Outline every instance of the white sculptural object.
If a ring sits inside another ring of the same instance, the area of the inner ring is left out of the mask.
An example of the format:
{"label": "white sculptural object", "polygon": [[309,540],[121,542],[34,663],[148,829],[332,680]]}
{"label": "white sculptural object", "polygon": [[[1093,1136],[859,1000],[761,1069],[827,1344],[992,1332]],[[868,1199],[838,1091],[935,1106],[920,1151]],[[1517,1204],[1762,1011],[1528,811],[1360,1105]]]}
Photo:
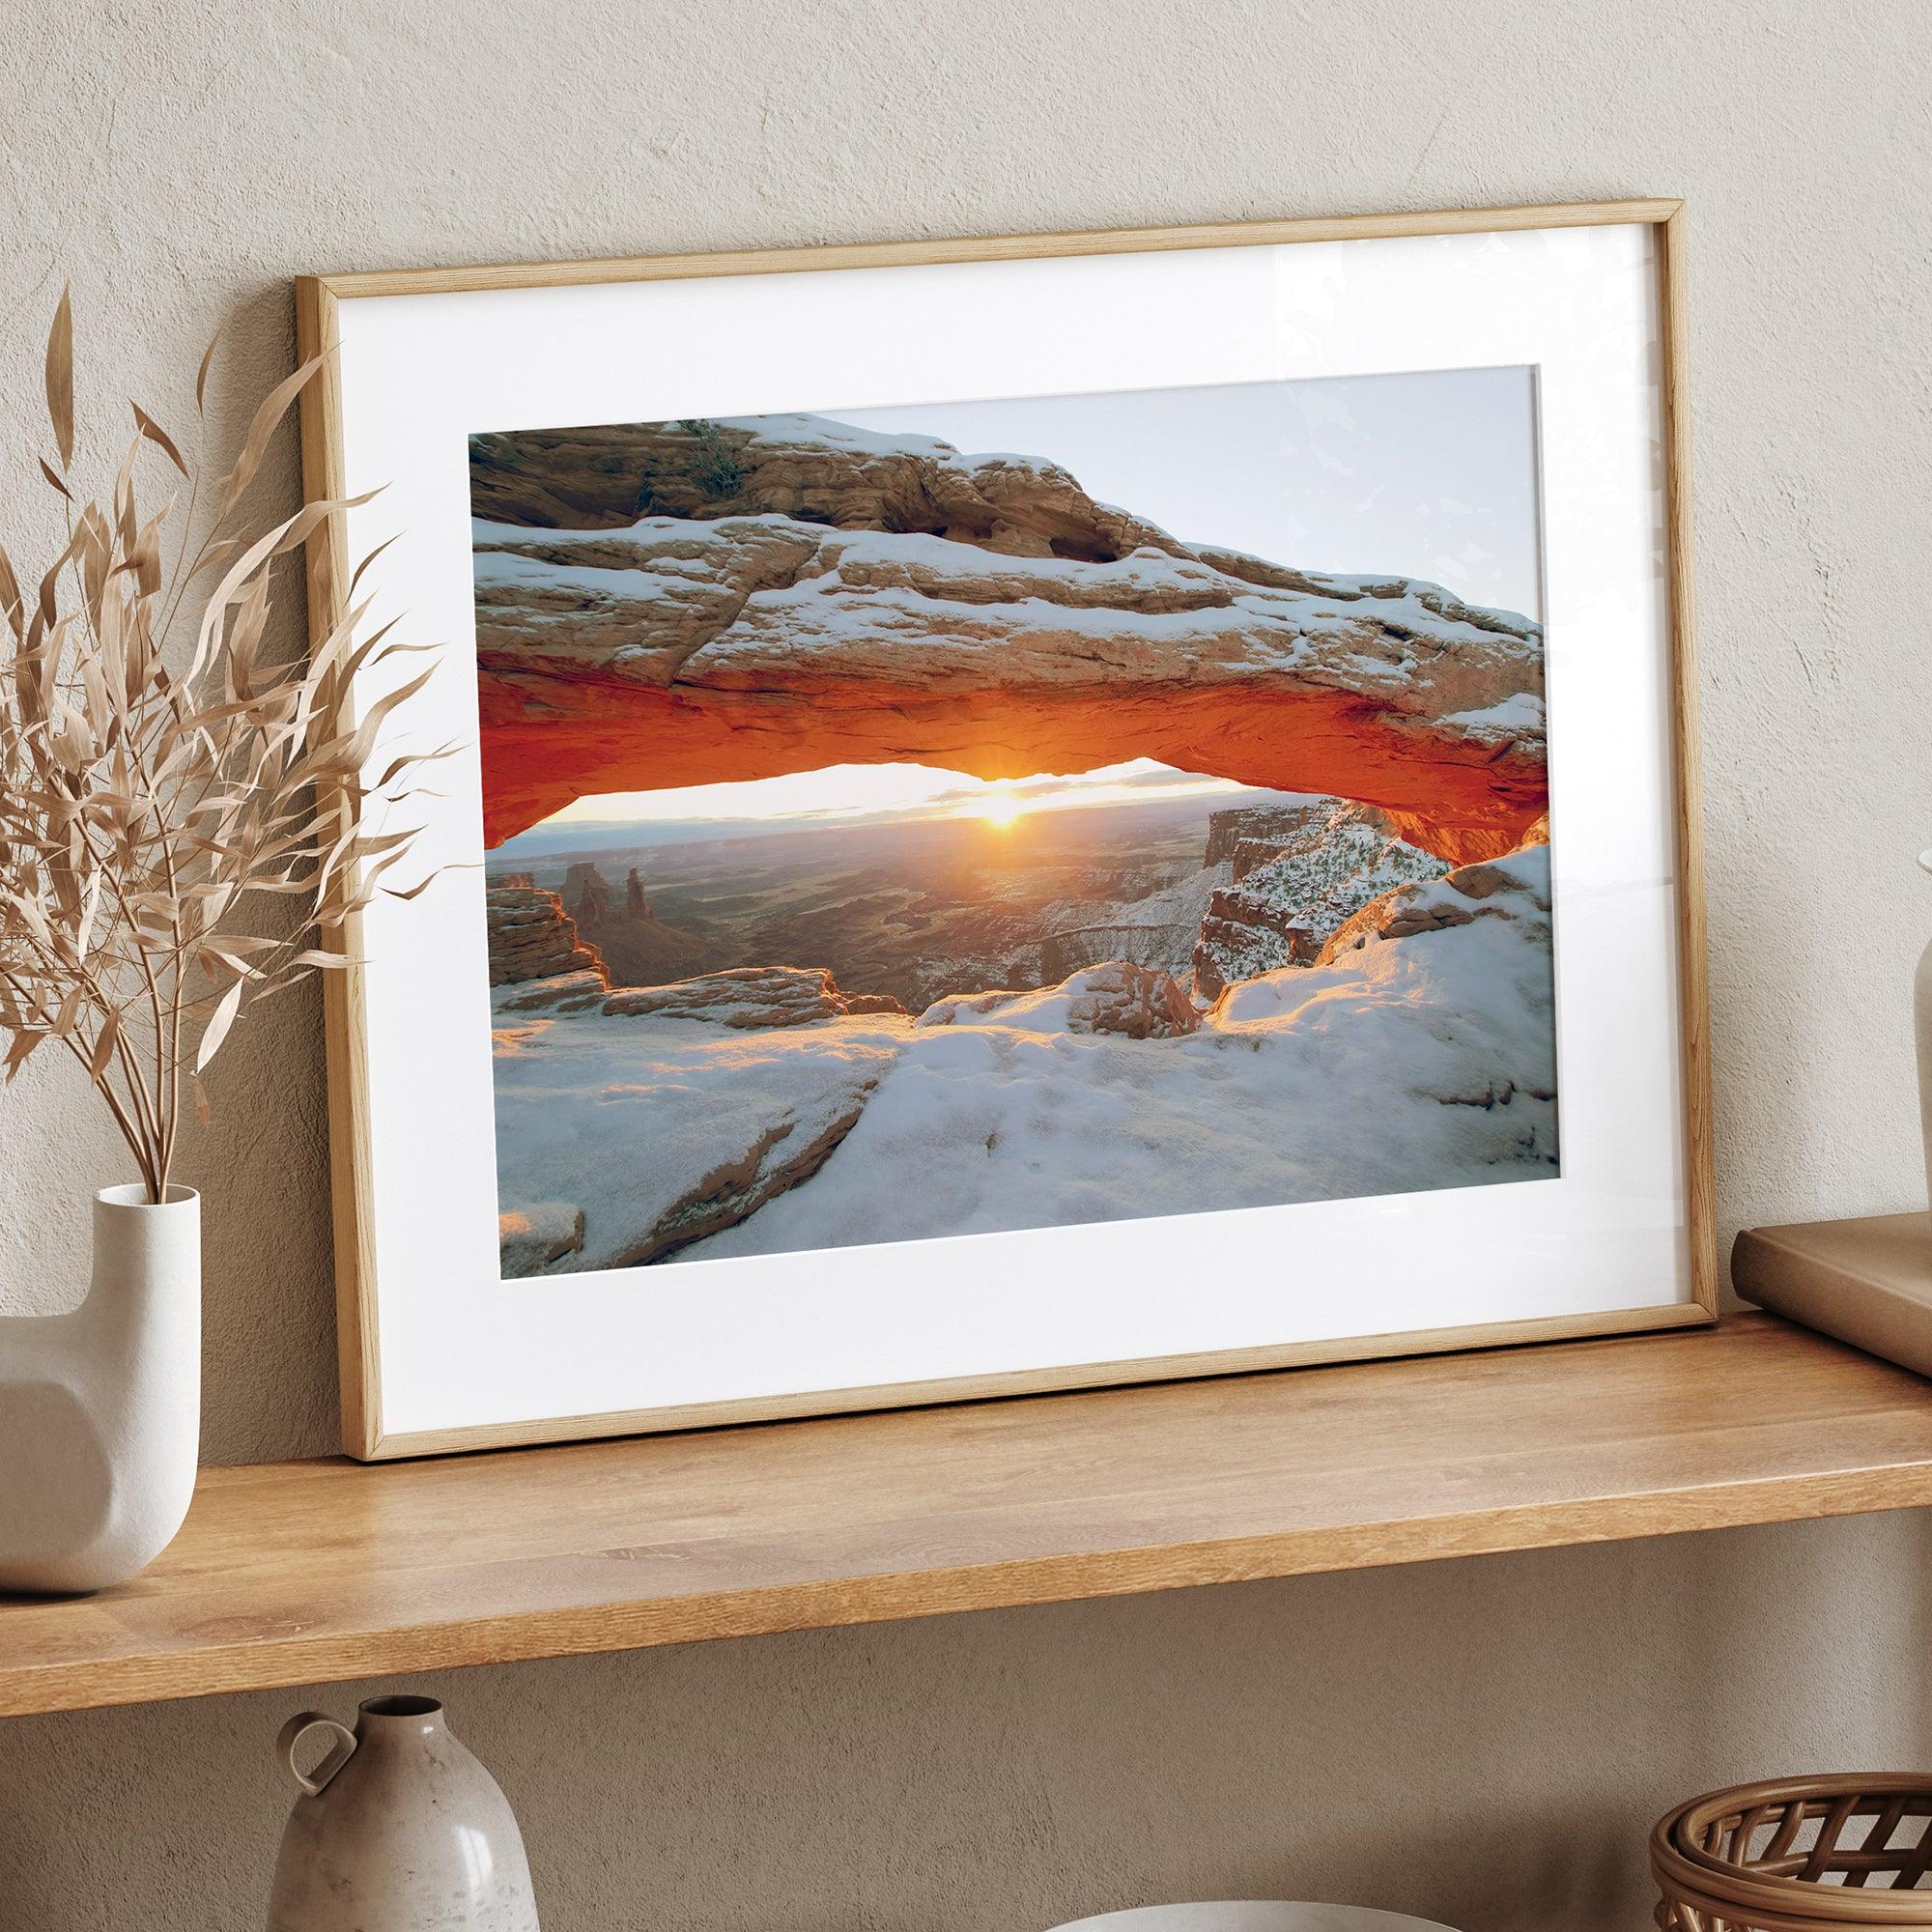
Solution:
{"label": "white sculptural object", "polygon": [[151,1204],[138,1184],[101,1189],[93,1200],[93,1274],[82,1305],[59,1316],[0,1316],[0,1592],[83,1593],[106,1587],[139,1572],[174,1539],[191,1500],[198,1457],[200,1379],[200,1248],[198,1194],[172,1186],[165,1204]]}

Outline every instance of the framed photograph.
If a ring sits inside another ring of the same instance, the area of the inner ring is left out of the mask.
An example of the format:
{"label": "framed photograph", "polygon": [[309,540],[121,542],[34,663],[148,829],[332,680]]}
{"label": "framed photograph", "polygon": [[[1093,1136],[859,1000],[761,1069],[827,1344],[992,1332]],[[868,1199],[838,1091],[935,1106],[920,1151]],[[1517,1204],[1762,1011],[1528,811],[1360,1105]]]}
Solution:
{"label": "framed photograph", "polygon": [[[1678,203],[1649,202],[310,278],[298,286],[304,352],[332,352],[303,399],[310,497],[378,496],[329,520],[310,554],[317,615],[332,617],[358,558],[367,616],[442,645],[425,686],[384,720],[370,759],[447,744],[424,814],[433,883],[362,918],[329,1011],[346,1447],[382,1457],[1673,1326],[1714,1317]],[[364,674],[355,710],[429,660]]]}

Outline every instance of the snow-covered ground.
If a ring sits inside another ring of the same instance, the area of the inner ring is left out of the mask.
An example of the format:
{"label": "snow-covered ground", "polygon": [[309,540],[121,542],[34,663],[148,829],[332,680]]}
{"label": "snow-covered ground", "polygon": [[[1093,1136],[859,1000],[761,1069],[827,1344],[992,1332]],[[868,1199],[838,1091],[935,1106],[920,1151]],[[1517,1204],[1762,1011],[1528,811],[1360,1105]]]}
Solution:
{"label": "snow-covered ground", "polygon": [[596,1269],[650,1260],[719,1214],[750,1211],[758,1196],[789,1184],[791,1169],[847,1124],[890,1069],[910,1021],[902,1017],[749,1031],[687,1020],[591,1014],[542,1018],[500,1010],[494,1041],[499,1203],[506,1215],[566,1203],[583,1211],[582,1246],[554,1266]]}
{"label": "snow-covered ground", "polygon": [[696,1021],[588,1012],[541,1019],[504,1011],[497,1038],[497,1090],[499,1186],[505,1212],[581,1207],[583,1243],[549,1271],[655,1259],[693,1260],[1545,1178],[1558,1172],[1548,849],[1534,847],[1498,863],[1506,889],[1465,898],[1446,880],[1422,888],[1433,910],[1463,923],[1367,944],[1326,966],[1281,969],[1231,988],[1187,1035],[1144,1038],[1074,1030],[1081,1002],[1045,992],[924,1027],[899,1016],[866,1016],[750,1032]]}

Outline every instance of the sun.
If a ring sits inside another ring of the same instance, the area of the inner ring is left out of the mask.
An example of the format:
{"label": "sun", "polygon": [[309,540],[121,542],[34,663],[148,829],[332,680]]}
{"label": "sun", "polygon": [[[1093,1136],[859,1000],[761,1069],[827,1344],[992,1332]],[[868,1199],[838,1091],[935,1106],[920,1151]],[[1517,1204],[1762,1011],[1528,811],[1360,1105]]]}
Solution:
{"label": "sun", "polygon": [[992,791],[975,802],[972,811],[992,829],[1009,830],[1027,813],[1027,802],[1009,792]]}

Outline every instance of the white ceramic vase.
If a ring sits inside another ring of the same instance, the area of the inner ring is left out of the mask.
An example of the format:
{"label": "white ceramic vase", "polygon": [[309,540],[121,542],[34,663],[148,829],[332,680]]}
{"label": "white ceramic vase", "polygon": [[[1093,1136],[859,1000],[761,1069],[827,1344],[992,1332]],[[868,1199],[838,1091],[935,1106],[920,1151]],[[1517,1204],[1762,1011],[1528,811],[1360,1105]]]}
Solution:
{"label": "white ceramic vase", "polygon": [[[1928,1187],[1928,1198],[1932,1198],[1932,942],[1920,955],[1915,979],[1915,1019],[1921,1117]],[[1932,873],[1932,848],[1919,853],[1918,863],[1928,873]]]}
{"label": "white ceramic vase", "polygon": [[[445,1727],[442,1705],[425,1696],[385,1696],[361,1703],[354,1731],[314,1711],[299,1713],[281,1729],[277,1753],[301,1789],[281,1840],[272,1882],[267,1932],[539,1932],[524,1842],[510,1805],[486,1769]],[[294,1753],[304,1733],[319,1729],[332,1733],[331,1746],[314,1771],[303,1774]]]}
{"label": "white ceramic vase", "polygon": [[93,1203],[93,1268],[88,1296],[70,1314],[0,1319],[0,1592],[85,1593],[118,1583],[142,1570],[174,1539],[191,1501],[198,1461],[200,1402],[200,1202],[194,1190],[173,1186],[164,1204],[151,1205],[142,1186],[101,1189]]}

